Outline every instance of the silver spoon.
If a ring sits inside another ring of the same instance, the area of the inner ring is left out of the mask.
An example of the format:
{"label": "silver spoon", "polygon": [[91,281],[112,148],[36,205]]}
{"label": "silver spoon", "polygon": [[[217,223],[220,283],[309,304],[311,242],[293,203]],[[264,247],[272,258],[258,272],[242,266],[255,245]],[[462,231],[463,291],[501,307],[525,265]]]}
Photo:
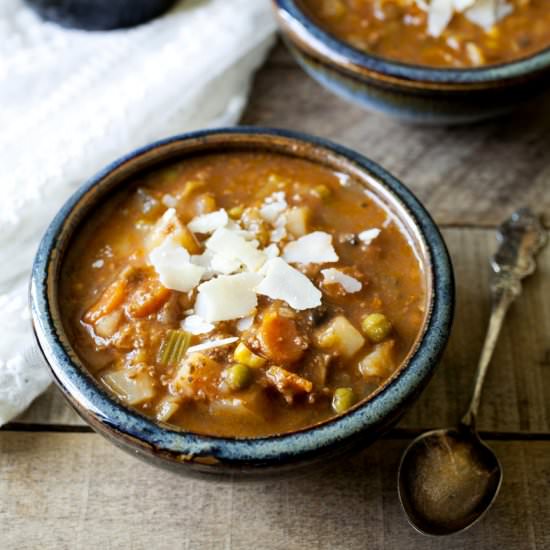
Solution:
{"label": "silver spoon", "polygon": [[502,468],[493,451],[481,441],[476,429],[476,422],[483,382],[507,311],[512,302],[521,294],[521,279],[533,273],[536,266],[534,257],[546,242],[546,234],[538,219],[528,208],[517,210],[499,229],[497,236],[500,246],[491,263],[492,270],[491,283],[492,312],[476,375],[474,390],[469,407],[458,427],[431,431],[420,436],[411,443],[403,454],[398,471],[398,491],[400,501],[412,526],[423,534],[436,535],[448,535],[468,528],[481,518],[495,500],[502,481]]}

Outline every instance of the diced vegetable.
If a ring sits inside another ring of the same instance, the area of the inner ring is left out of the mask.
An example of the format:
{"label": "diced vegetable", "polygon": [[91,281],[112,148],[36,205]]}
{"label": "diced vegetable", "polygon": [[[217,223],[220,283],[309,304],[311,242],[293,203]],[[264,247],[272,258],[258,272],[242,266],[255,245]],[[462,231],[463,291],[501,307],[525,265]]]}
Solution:
{"label": "diced vegetable", "polygon": [[267,381],[274,386],[283,396],[288,403],[292,403],[296,395],[298,395],[311,392],[313,388],[312,382],[298,375],[278,366],[272,366],[266,372]]}
{"label": "diced vegetable", "polygon": [[84,316],[84,321],[87,323],[94,323],[100,318],[113,312],[116,308],[120,307],[125,300],[128,282],[127,274],[129,269],[125,269],[121,274],[103,293],[100,298],[87,312]]}
{"label": "diced vegetable", "polygon": [[342,414],[347,410],[352,407],[355,402],[355,396],[352,388],[346,387],[342,387],[336,389],[333,395],[332,404],[333,410],[338,414]]}
{"label": "diced vegetable", "polygon": [[177,412],[180,406],[180,402],[176,400],[172,397],[168,397],[160,402],[156,408],[156,416],[157,420],[161,421],[166,422]]}
{"label": "diced vegetable", "polygon": [[243,204],[230,208],[228,212],[229,216],[233,219],[239,219],[242,215],[244,211],[244,206]]}
{"label": "diced vegetable", "polygon": [[218,208],[216,200],[212,193],[204,193],[197,197],[196,204],[196,214],[201,215],[213,212],[217,210]]}
{"label": "diced vegetable", "polygon": [[332,193],[329,187],[323,184],[321,184],[316,186],[312,189],[312,193],[319,198],[323,200],[327,200],[331,195]]}
{"label": "diced vegetable", "polygon": [[140,281],[135,291],[131,295],[129,302],[126,307],[127,312],[131,317],[140,318],[145,317],[160,310],[163,305],[169,300],[172,292],[161,284],[158,279],[148,276]]}
{"label": "diced vegetable", "polygon": [[264,314],[258,333],[258,337],[263,354],[270,360],[275,363],[282,364],[291,364],[297,362],[302,356],[308,345],[306,339],[299,333],[295,319],[282,314],[278,308],[273,307]]}
{"label": "diced vegetable", "polygon": [[367,315],[362,321],[361,326],[362,330],[372,342],[379,343],[385,339],[390,333],[392,329],[392,325],[388,318],[383,313],[375,313]]}
{"label": "diced vegetable", "polygon": [[195,236],[186,226],[182,226],[181,234],[178,241],[190,254],[197,255],[202,252],[202,248]]}
{"label": "diced vegetable", "polygon": [[266,363],[266,359],[252,352],[245,344],[240,342],[234,352],[233,356],[236,361],[245,365],[253,368],[257,368],[261,367]]}
{"label": "diced vegetable", "polygon": [[159,357],[159,363],[164,366],[176,366],[180,364],[190,344],[191,338],[190,334],[182,330],[169,330],[161,347]]}
{"label": "diced vegetable", "polygon": [[226,369],[223,374],[224,380],[230,389],[235,390],[240,390],[249,385],[252,379],[252,373],[250,368],[243,364],[238,363]]}
{"label": "diced vegetable", "polygon": [[187,354],[172,381],[170,384],[170,391],[174,394],[189,398],[198,399],[213,399],[217,397],[219,393],[218,383],[222,370],[222,366],[216,361],[204,354],[199,352],[191,354]]}
{"label": "diced vegetable", "polygon": [[236,422],[256,422],[263,421],[266,413],[269,407],[269,403],[266,398],[264,392],[254,388],[250,388],[230,397],[216,399],[209,404],[209,412],[214,416],[221,417],[225,423],[229,424]]}
{"label": "diced vegetable", "polygon": [[376,377],[384,377],[388,376],[394,371],[396,366],[393,355],[394,341],[392,340],[388,340],[377,345],[374,350],[364,357],[359,363],[359,370],[365,378]]}
{"label": "diced vegetable", "polygon": [[359,331],[343,316],[338,316],[333,319],[326,325],[319,330],[316,335],[316,342],[318,346],[324,349],[331,349],[335,351],[346,358],[350,358],[358,352],[365,344],[365,340]]}
{"label": "diced vegetable", "polygon": [[109,338],[114,335],[119,325],[122,316],[122,312],[120,309],[112,312],[102,317],[97,320],[94,325],[95,334],[102,338]]}
{"label": "diced vegetable", "polygon": [[119,397],[131,405],[136,405],[148,401],[154,397],[155,393],[153,381],[145,370],[141,370],[137,372],[129,372],[126,370],[115,370],[102,375],[101,379],[105,385]]}
{"label": "diced vegetable", "polygon": [[306,206],[301,207],[293,207],[289,209],[286,215],[286,228],[296,238],[306,235],[309,231],[310,221],[312,213],[310,208]]}
{"label": "diced vegetable", "polygon": [[206,184],[206,180],[190,180],[185,183],[182,194],[182,198],[188,198],[192,194],[198,190],[203,188]]}

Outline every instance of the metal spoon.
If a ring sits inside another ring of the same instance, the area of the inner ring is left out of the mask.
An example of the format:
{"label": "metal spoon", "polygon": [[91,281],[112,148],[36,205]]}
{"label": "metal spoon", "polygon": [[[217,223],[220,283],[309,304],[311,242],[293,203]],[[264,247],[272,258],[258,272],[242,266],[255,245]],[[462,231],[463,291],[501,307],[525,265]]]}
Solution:
{"label": "metal spoon", "polygon": [[441,429],[428,432],[415,439],[404,452],[398,471],[398,491],[400,501],[412,526],[423,534],[436,535],[448,535],[468,528],[481,518],[495,500],[502,481],[502,468],[493,451],[482,442],[476,430],[476,418],[479,407],[482,387],[504,318],[510,305],[521,293],[521,279],[533,273],[536,266],[534,258],[546,241],[546,234],[538,218],[527,208],[516,211],[499,229],[497,236],[500,246],[491,263],[492,270],[491,283],[492,313],[476,376],[473,394],[468,410],[457,428]]}

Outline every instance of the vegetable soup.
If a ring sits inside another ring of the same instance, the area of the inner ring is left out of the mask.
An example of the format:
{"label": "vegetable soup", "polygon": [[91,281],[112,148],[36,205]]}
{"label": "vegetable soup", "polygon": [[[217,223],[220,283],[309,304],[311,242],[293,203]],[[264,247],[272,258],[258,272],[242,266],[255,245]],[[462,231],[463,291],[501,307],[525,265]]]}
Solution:
{"label": "vegetable soup", "polygon": [[381,386],[403,363],[422,331],[426,314],[425,276],[414,247],[397,220],[376,197],[349,176],[312,162],[274,153],[238,151],[192,157],[151,171],[134,179],[90,216],[72,242],[62,268],[60,304],[66,331],[80,359],[98,381],[120,401],[155,419],[196,433],[240,437],[271,435],[304,428],[343,413]]}
{"label": "vegetable soup", "polygon": [[550,46],[550,0],[332,0],[301,0],[305,11],[324,28],[338,38],[361,50],[382,57],[411,64],[446,68],[464,68],[503,63],[529,56]]}

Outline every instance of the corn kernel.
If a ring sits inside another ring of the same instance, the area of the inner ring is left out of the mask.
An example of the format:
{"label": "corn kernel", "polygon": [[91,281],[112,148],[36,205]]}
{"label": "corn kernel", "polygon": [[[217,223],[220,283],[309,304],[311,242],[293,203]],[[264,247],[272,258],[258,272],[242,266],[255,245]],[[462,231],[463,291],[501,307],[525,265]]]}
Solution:
{"label": "corn kernel", "polygon": [[253,368],[257,368],[261,367],[266,363],[266,359],[255,354],[247,348],[245,344],[240,342],[234,352],[234,358],[236,362],[240,363]]}
{"label": "corn kernel", "polygon": [[312,189],[312,193],[316,196],[322,200],[326,200],[331,197],[331,192],[330,188],[323,184],[321,184],[316,186]]}

